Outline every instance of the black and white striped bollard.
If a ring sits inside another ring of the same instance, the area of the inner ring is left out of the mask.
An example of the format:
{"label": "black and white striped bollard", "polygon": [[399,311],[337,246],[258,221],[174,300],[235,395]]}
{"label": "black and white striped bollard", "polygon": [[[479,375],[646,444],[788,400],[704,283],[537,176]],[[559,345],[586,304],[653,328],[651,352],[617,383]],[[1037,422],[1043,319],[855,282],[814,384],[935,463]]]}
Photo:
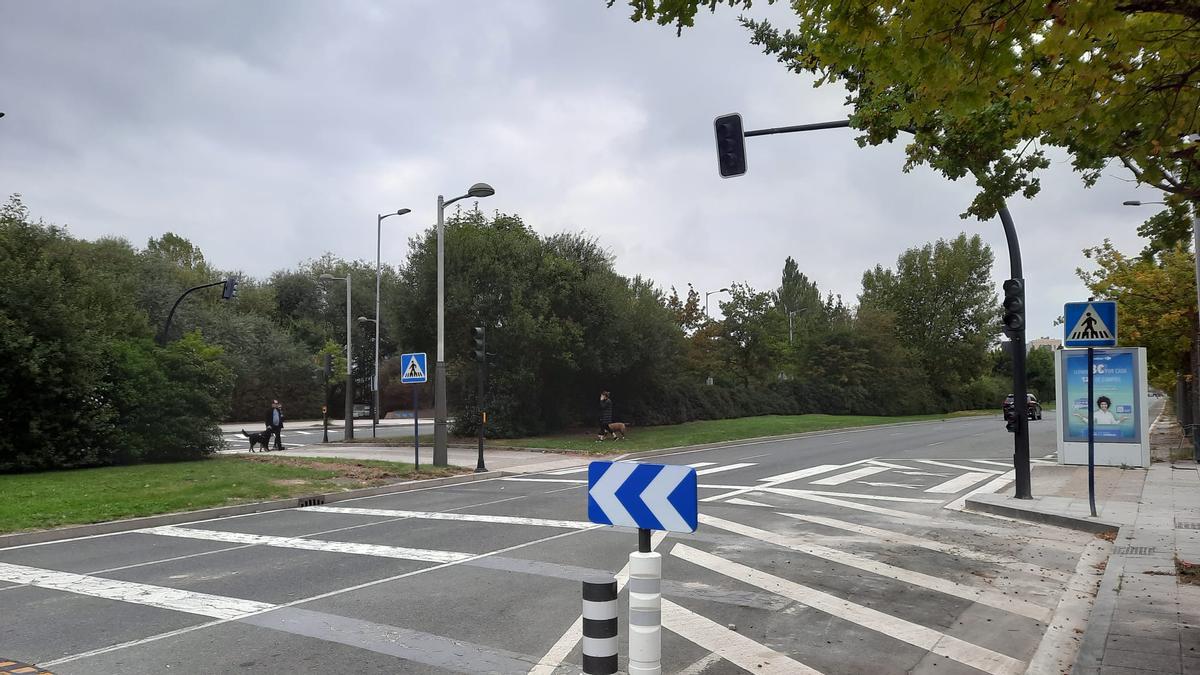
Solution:
{"label": "black and white striped bollard", "polygon": [[618,664],[618,624],[617,583],[614,577],[601,581],[582,581],[583,608],[582,613],[582,660],[583,672],[588,675],[610,675],[617,672]]}

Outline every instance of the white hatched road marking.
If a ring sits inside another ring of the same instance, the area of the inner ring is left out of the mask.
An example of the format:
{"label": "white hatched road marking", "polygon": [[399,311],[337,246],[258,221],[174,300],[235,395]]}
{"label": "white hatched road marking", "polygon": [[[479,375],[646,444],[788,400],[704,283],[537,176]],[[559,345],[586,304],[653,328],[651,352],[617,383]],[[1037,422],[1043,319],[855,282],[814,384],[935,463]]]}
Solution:
{"label": "white hatched road marking", "polygon": [[963,474],[927,489],[923,492],[930,493],[955,494],[995,475],[991,473],[973,472]]}
{"label": "white hatched road marking", "polygon": [[[965,510],[965,503],[968,498],[977,494],[988,493],[993,493],[1015,480],[1015,471],[1011,471],[994,479],[988,483],[965,494],[950,503],[945,504],[943,508],[961,511]],[[1002,516],[996,516],[999,518],[1006,518]],[[979,514],[982,515],[990,515],[988,514]]]}
{"label": "white hatched road marking", "polygon": [[295,430],[296,431],[291,431],[288,433],[293,433],[303,435],[312,435],[316,433],[316,432],[307,431]]}
{"label": "white hatched road marking", "polygon": [[671,631],[751,673],[769,673],[783,675],[820,675],[819,671],[815,670],[745,636],[663,598],[661,602],[661,618],[663,628]]}
{"label": "white hatched road marking", "polygon": [[[738,496],[765,487],[770,487],[793,479],[787,478],[791,474],[783,474],[775,480],[763,481],[763,486],[738,488],[725,493],[704,498],[699,501],[705,502],[716,501]],[[841,465],[834,468],[847,468],[851,466],[861,465],[869,460],[859,460],[854,462]]]}
{"label": "white hatched road marking", "polygon": [[914,468],[909,466],[891,463],[875,459],[870,459],[867,463],[871,465],[885,467],[900,470]]}
{"label": "white hatched road marking", "polygon": [[[779,515],[836,529],[844,530],[878,538],[885,542],[918,547],[959,557],[999,564],[1011,569],[1062,582],[1068,581],[1069,576],[1064,572],[1016,560],[1016,559],[975,550],[964,547],[884,529],[861,525],[826,517],[778,511]],[[765,504],[753,504],[761,506],[771,507]]]}
{"label": "white hatched road marking", "polygon": [[585,521],[546,519],[451,512],[447,513],[382,509],[323,506],[312,506],[298,509],[298,510],[340,514],[435,520],[476,522],[581,529],[593,529],[603,526]]}
{"label": "white hatched road marking", "polygon": [[583,467],[571,468],[545,472],[545,475],[559,476],[587,472],[589,467],[585,466]]}
{"label": "white hatched road marking", "polygon": [[973,459],[968,461],[998,466],[1008,468],[1012,467],[1012,462],[1004,462],[991,460],[981,459]]}
{"label": "white hatched road marking", "polygon": [[687,466],[698,469],[709,466],[713,466],[717,463],[713,462],[698,462],[692,463],[687,465]]}
{"label": "white hatched road marking", "polygon": [[169,526],[133,530],[134,532],[164,536],[266,546],[371,556],[441,563],[463,561],[475,555],[457,552],[345,542],[227,532]]}
{"label": "white hatched road marking", "polygon": [[756,463],[736,463],[734,464],[726,465],[703,469],[696,472],[698,476],[701,475],[706,475],[739,469],[758,465]]}
{"label": "white hatched road marking", "polygon": [[937,631],[831,595],[679,543],[672,548],[671,555],[724,575],[791,599],[818,610],[921,648],[934,653],[994,675],[1019,675],[1025,672],[1023,662],[1008,656],[964,641]]}
{"label": "white hatched road marking", "polygon": [[909,503],[942,504],[944,500],[934,499],[927,499],[912,497],[903,497],[843,492],[805,490],[764,486],[757,489],[759,491],[788,496],[816,495],[858,499],[874,501],[889,501]]}
{"label": "white hatched road marking", "polygon": [[968,599],[981,604],[1043,622],[1048,621],[1053,613],[1051,609],[1025,601],[991,590],[978,588],[873,560],[828,547],[806,543],[798,537],[784,535],[702,514],[698,517],[701,523],[761,541],[767,542],[813,556],[958,598]]}
{"label": "white hatched road marking", "polygon": [[821,465],[760,479],[761,482],[768,482],[780,484],[823,473],[842,468],[845,465]]}
{"label": "white hatched road marking", "polygon": [[[928,516],[921,514],[856,503],[812,494],[806,495],[794,495],[798,498],[840,507],[887,516],[903,520],[931,520]],[[731,498],[726,503],[774,508],[778,507],[739,498]]]}
{"label": "white hatched road marking", "polygon": [[812,485],[825,485],[829,486],[838,485],[855,480],[883,472],[888,470],[887,468],[877,467],[865,467],[854,470],[822,479],[811,481]]}
{"label": "white hatched road marking", "polygon": [[936,460],[930,460],[920,459],[914,461],[926,464],[961,470],[967,472],[988,472],[994,474],[1000,474],[1004,473],[1003,471],[987,469],[983,469],[979,467],[966,466],[944,462]]}
{"label": "white hatched road marking", "polygon": [[220,619],[236,619],[258,612],[274,609],[275,605],[259,602],[171,588],[10,564],[0,562],[0,580],[70,593],[144,605]]}

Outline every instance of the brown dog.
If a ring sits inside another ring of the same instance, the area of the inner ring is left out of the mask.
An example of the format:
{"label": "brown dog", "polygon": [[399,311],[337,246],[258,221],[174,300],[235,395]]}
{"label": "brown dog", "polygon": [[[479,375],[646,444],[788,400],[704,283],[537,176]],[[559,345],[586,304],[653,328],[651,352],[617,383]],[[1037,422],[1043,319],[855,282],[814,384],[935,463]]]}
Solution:
{"label": "brown dog", "polygon": [[626,437],[625,431],[632,425],[631,423],[615,422],[608,423],[609,432],[614,439],[618,438],[623,439]]}

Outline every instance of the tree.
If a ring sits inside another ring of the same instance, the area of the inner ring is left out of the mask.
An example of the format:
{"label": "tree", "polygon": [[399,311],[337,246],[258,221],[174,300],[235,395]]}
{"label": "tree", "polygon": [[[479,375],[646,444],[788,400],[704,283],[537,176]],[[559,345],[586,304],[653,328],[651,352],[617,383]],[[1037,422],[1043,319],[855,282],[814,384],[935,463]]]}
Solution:
{"label": "tree", "polygon": [[[1003,198],[1019,193],[1031,198],[1040,188],[1035,172],[1049,165],[1042,146],[1064,147],[1087,185],[1093,184],[1110,161],[1120,161],[1138,180],[1194,202],[1200,202],[1200,137],[1197,133],[1200,100],[1200,4],[1190,0],[1115,0],[1103,2],[1001,0],[985,4],[964,0],[792,0],[795,25],[781,30],[768,21],[740,18],[755,43],[793,72],[814,74],[818,85],[840,82],[848,91],[852,125],[863,132],[859,144],[876,144],[893,140],[901,129],[915,132],[905,169],[926,163],[953,180],[974,173],[980,192],[967,212],[982,219],[994,216]],[[753,0],[629,0],[634,21],[649,20],[689,28],[701,6],[714,11],[719,4],[748,9]]]}
{"label": "tree", "polygon": [[955,392],[984,372],[986,351],[998,334],[997,301],[990,279],[993,254],[977,235],[961,234],[956,238],[909,249],[899,256],[895,271],[877,266],[863,274],[863,291],[859,298],[861,307],[891,312],[895,317],[897,332],[921,361],[932,389],[940,394],[944,405],[950,406]]}

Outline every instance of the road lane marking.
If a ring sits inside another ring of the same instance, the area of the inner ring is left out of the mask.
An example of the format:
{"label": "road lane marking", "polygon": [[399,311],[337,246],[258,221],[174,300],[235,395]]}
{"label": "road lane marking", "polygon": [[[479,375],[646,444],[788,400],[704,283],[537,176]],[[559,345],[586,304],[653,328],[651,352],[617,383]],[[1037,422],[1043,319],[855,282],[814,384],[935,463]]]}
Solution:
{"label": "road lane marking", "polygon": [[1011,657],[964,641],[934,630],[787,580],[679,543],[672,548],[671,555],[739,581],[785,596],[812,608],[994,675],[1019,675],[1025,672],[1024,663]]}
{"label": "road lane marking", "polygon": [[1048,621],[1053,613],[1050,609],[988,589],[982,589],[874,560],[836,549],[804,542],[798,537],[780,534],[707,515],[700,514],[699,519],[702,524],[714,527],[844,565],[957,598],[965,599],[997,609],[1043,622]]}
{"label": "road lane marking", "polygon": [[[988,493],[993,493],[1015,480],[1015,471],[1009,471],[986,484],[961,496],[957,499],[945,504],[943,508],[960,511],[964,511],[966,500],[971,497],[977,494]],[[994,515],[998,518],[1008,520],[1014,520],[1007,517],[994,514],[987,514],[981,513],[978,515]]]}
{"label": "road lane marking", "polygon": [[381,557],[438,563],[459,562],[471,558],[473,554],[449,551],[410,548],[381,545],[250,534],[168,526],[135,530],[135,532],[164,536],[305,550]]}
{"label": "road lane marking", "polygon": [[813,669],[745,636],[663,598],[661,602],[661,618],[663,627],[738,666],[748,672],[787,675],[821,675],[819,671]]}
{"label": "road lane marking", "polygon": [[926,446],[927,447],[935,447],[943,444],[947,441],[940,441],[938,442],[931,443]]}
{"label": "road lane marking", "polygon": [[698,469],[704,467],[717,465],[715,462],[695,462],[697,463],[688,464],[687,466]]}
{"label": "road lane marking", "polygon": [[1005,462],[982,459],[972,459],[968,461],[998,466],[1007,468],[1011,468],[1013,466],[1012,462]]}
{"label": "road lane marking", "polygon": [[[884,529],[861,525],[826,517],[788,512],[777,511],[778,514],[794,519],[874,537],[885,542],[917,547],[958,557],[998,564],[1010,569],[1061,582],[1066,582],[1069,576],[1064,572],[1020,561],[1016,559],[975,550],[956,544],[951,544]],[[772,509],[769,505],[752,503]]]}
{"label": "road lane marking", "polygon": [[941,505],[944,500],[936,499],[928,499],[912,497],[903,497],[845,492],[823,491],[762,486],[756,490],[779,495],[801,497],[805,495],[815,495],[868,500],[873,501],[888,501],[908,503],[936,504]]}
{"label": "road lane marking", "polygon": [[590,469],[586,466],[580,467],[543,472],[547,475],[556,476],[567,475],[586,472]]}
{"label": "road lane marking", "polygon": [[[811,494],[804,495],[794,495],[798,498],[844,508],[887,516],[902,520],[931,520],[930,517],[913,512],[902,511],[862,504]],[[731,498],[725,503],[758,506],[768,506],[739,498]],[[767,508],[778,508],[773,505]]]}
{"label": "road lane marking", "polygon": [[822,485],[831,486],[838,485],[886,471],[889,469],[881,467],[864,467],[855,470],[821,479],[810,481],[814,485]]}
{"label": "road lane marking", "polygon": [[924,490],[925,493],[955,494],[995,475],[991,473],[975,472],[966,473]]}
{"label": "road lane marking", "polygon": [[295,430],[297,431],[292,431],[288,432],[289,434],[312,435],[316,433],[316,432],[305,431]]}
{"label": "road lane marking", "polygon": [[759,479],[762,482],[770,482],[776,484],[780,484],[793,481],[810,476],[828,472],[842,468],[846,465],[821,465]]}
{"label": "road lane marking", "polygon": [[735,463],[735,464],[716,466],[700,470],[695,473],[698,475],[706,475],[745,468],[748,467],[756,466],[756,463]]}
{"label": "road lane marking", "polygon": [[966,466],[934,460],[919,459],[914,461],[926,464],[962,470],[968,472],[987,472],[1000,475],[1003,471],[987,469],[981,469],[980,467]]}
{"label": "road lane marking", "polygon": [[[582,638],[582,613],[575,621],[528,673],[528,675],[552,675],[571,653]],[[615,575],[618,595],[628,581],[629,567],[628,563]],[[653,531],[651,538],[651,551],[654,551],[667,535],[666,531]]]}
{"label": "road lane marking", "polygon": [[593,529],[602,526],[586,521],[577,521],[463,513],[459,512],[432,512],[326,506],[313,506],[296,509],[302,511],[355,515],[434,520],[479,522],[486,523],[525,525],[579,529]]}
{"label": "road lane marking", "polygon": [[852,442],[851,440],[842,440],[844,441],[839,441],[831,443],[829,444],[831,445],[835,445],[846,444]]}
{"label": "road lane marking", "polygon": [[219,619],[231,620],[275,608],[272,604],[165,587],[4,563],[0,563],[0,580],[75,594],[155,607]]}
{"label": "road lane marking", "polygon": [[904,465],[896,464],[876,459],[871,459],[868,463],[872,465],[885,467],[899,470],[910,469],[913,467]]}
{"label": "road lane marking", "polygon": [[[764,481],[761,486],[751,487],[744,487],[733,489],[729,492],[700,499],[703,502],[716,501],[738,496],[750,492],[757,490],[763,487],[771,487],[789,480],[777,480],[772,480]],[[869,459],[865,459],[841,465],[839,468],[845,468],[866,463]],[[781,474],[785,477],[790,474]]]}

